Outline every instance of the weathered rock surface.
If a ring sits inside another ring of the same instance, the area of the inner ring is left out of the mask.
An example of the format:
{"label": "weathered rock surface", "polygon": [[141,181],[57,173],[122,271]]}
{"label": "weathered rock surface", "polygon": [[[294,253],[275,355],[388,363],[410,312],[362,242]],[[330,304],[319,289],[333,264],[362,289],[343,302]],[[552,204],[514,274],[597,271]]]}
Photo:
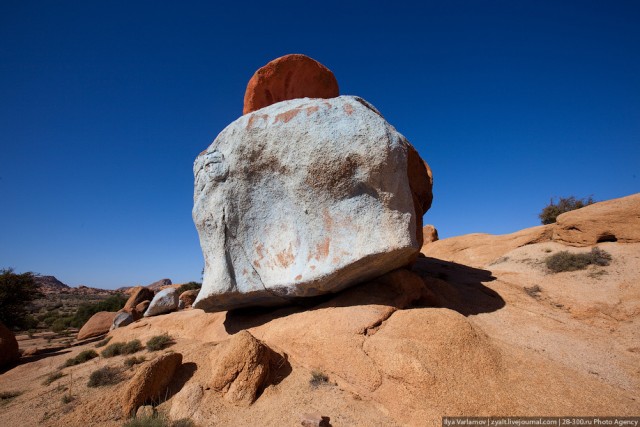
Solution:
{"label": "weathered rock surface", "polygon": [[132,323],[136,320],[133,314],[128,312],[118,312],[115,317],[112,324],[111,329],[111,330],[126,326]]}
{"label": "weathered rock surface", "polygon": [[622,243],[631,243],[640,242],[640,192],[626,197],[601,202],[559,215],[557,218],[553,233],[553,240],[563,244],[574,246],[587,246],[602,242],[616,241]]}
{"label": "weathered rock surface", "polygon": [[196,410],[197,410],[204,395],[204,391],[201,385],[193,383],[188,383],[179,391],[173,399],[170,411],[170,419],[177,420],[191,417]]}
{"label": "weathered rock surface", "polygon": [[[311,296],[337,291],[408,264],[416,257],[420,246],[421,222],[416,216],[430,205],[429,173],[411,174],[408,168],[413,150],[409,142],[388,123],[369,104],[357,97],[342,96],[334,99],[299,99],[278,103],[241,117],[221,132],[209,148],[197,158],[194,165],[195,183],[193,217],[198,230],[205,260],[204,282],[194,307],[212,311],[252,305],[274,305],[288,302],[291,298]],[[424,179],[420,186],[414,183]]]}
{"label": "weathered rock surface", "polygon": [[214,390],[222,393],[227,401],[242,405],[249,405],[255,401],[257,392],[265,383],[269,377],[271,361],[275,358],[272,350],[260,341],[255,338],[247,331],[241,331],[226,341],[222,342],[211,356],[213,369],[210,386]]}
{"label": "weathered rock surface", "polygon": [[146,300],[152,300],[154,296],[154,291],[142,286],[139,286],[132,289],[130,296],[122,310],[125,311],[130,311],[136,308],[137,305]]}
{"label": "weathered rock surface", "polygon": [[91,317],[82,327],[78,333],[77,338],[79,340],[90,338],[106,334],[110,330],[117,312],[98,312]]}
{"label": "weathered rock surface", "polygon": [[243,115],[281,101],[302,98],[333,98],[339,95],[338,83],[331,71],[320,63],[304,55],[298,54],[291,54],[273,60],[255,72],[247,86],[244,100]]}
{"label": "weathered rock surface", "polygon": [[423,236],[423,244],[434,242],[438,240],[439,240],[437,229],[432,225],[425,225],[422,230]]}
{"label": "weathered rock surface", "polygon": [[18,343],[14,335],[4,324],[0,323],[0,367],[3,367],[12,363],[19,359],[20,356]]}
{"label": "weathered rock surface", "polygon": [[188,308],[192,306],[197,297],[200,290],[198,289],[192,289],[194,290],[189,290],[185,291],[179,296],[180,302],[183,306],[182,308]]}
{"label": "weathered rock surface", "polygon": [[179,297],[175,288],[166,288],[155,295],[144,314],[144,317],[153,316],[170,312],[178,309]]}
{"label": "weathered rock surface", "polygon": [[156,401],[163,397],[176,371],[182,362],[182,355],[179,353],[168,353],[162,355],[140,367],[138,371],[129,382],[124,392],[123,397],[122,406],[123,414],[127,417],[135,413],[139,406],[147,402]]}

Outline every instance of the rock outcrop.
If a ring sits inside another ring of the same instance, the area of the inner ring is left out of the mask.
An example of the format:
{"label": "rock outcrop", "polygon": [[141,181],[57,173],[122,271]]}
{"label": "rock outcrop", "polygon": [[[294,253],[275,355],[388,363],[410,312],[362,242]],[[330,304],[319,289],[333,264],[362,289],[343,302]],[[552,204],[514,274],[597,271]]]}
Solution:
{"label": "rock outcrop", "polygon": [[339,95],[338,83],[332,72],[322,64],[304,55],[298,54],[291,54],[273,60],[255,72],[247,86],[244,101],[243,114],[249,113],[278,102],[300,98],[333,98]]}
{"label": "rock outcrop", "polygon": [[144,314],[144,317],[154,316],[156,315],[168,313],[177,309],[179,302],[179,297],[175,288],[166,288],[155,295]]}
{"label": "rock outcrop", "polygon": [[179,353],[166,353],[143,365],[129,382],[123,394],[122,408],[124,416],[127,417],[136,413],[138,407],[148,402],[157,401],[163,397],[176,371],[182,363],[182,355]]}
{"label": "rock outcrop", "polygon": [[144,315],[144,314],[148,308],[151,302],[150,300],[145,300],[135,306],[135,310],[142,315]]}
{"label": "rock outcrop", "polygon": [[129,312],[118,312],[115,317],[112,324],[111,329],[111,330],[126,326],[132,323],[136,320],[133,314]]}
{"label": "rock outcrop", "polygon": [[249,405],[255,401],[257,392],[266,382],[269,377],[271,363],[274,358],[274,352],[263,343],[255,338],[248,331],[241,331],[226,341],[220,344],[211,357],[213,369],[210,386],[214,390],[222,393],[227,401],[241,405]]}
{"label": "rock outcrop", "polygon": [[572,211],[562,214],[557,217],[553,232],[553,240],[566,245],[577,246],[588,246],[603,242],[635,243],[640,241],[640,192],[626,197],[600,202]]}
{"label": "rock outcrop", "polygon": [[422,231],[420,213],[429,206],[431,181],[424,162],[418,161],[424,173],[411,173],[409,165],[415,163],[417,154],[408,141],[380,116],[376,109],[358,97],[342,96],[334,99],[298,99],[278,103],[241,117],[221,132],[209,148],[196,159],[194,166],[195,183],[193,217],[198,230],[205,260],[204,283],[193,307],[213,311],[245,306],[282,304],[294,297],[312,296],[337,291],[403,266],[415,259],[419,250]]}
{"label": "rock outcrop", "polygon": [[95,337],[108,333],[112,325],[117,313],[113,312],[106,312],[102,311],[95,314],[84,324],[78,333],[77,338],[79,340]]}
{"label": "rock outcrop", "polygon": [[0,323],[0,368],[10,364],[18,360],[20,356],[19,351],[19,347],[16,339],[14,335],[4,324]]}

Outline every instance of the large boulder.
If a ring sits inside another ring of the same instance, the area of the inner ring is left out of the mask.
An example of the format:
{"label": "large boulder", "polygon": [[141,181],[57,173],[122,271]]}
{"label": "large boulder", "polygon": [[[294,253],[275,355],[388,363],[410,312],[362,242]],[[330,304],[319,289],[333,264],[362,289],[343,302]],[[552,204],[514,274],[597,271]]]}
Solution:
{"label": "large boulder", "polygon": [[434,242],[438,240],[439,240],[437,229],[432,225],[425,225],[422,230],[423,238],[423,245],[426,244]]}
{"label": "large boulder", "polygon": [[12,363],[19,359],[19,347],[15,336],[4,324],[0,323],[0,367],[3,367]]}
{"label": "large boulder", "polygon": [[250,80],[246,89],[244,101],[243,114],[249,113],[278,102],[288,100],[307,97],[312,98],[333,98],[339,95],[338,83],[332,72],[322,64],[304,55],[298,54],[290,54],[276,59],[257,70]]}
{"label": "large boulder", "polygon": [[144,314],[144,317],[154,316],[156,315],[168,313],[177,309],[179,302],[179,296],[176,288],[166,288],[155,295]]}
{"label": "large boulder", "polygon": [[129,312],[136,308],[136,306],[146,300],[152,300],[154,296],[154,291],[145,287],[137,286],[131,292],[130,296],[122,310]]}
{"label": "large boulder", "polygon": [[136,413],[138,407],[146,403],[156,403],[165,396],[166,391],[176,371],[182,363],[182,355],[179,353],[166,353],[149,362],[142,366],[129,382],[123,394],[122,408],[125,416],[130,416]]}
{"label": "large boulder", "polygon": [[117,314],[116,312],[106,312],[102,311],[95,314],[84,324],[78,333],[77,338],[79,340],[95,337],[108,333],[113,323],[114,319]]}
{"label": "large boulder", "polygon": [[[205,261],[203,286],[193,307],[213,311],[256,305],[272,305],[286,303],[293,297],[306,297],[337,291],[403,266],[414,260],[421,246],[418,236],[422,234],[421,220],[417,218],[430,203],[430,173],[409,173],[410,157],[417,155],[409,142],[380,116],[376,109],[358,97],[342,96],[334,99],[299,99],[281,102],[240,117],[220,133],[211,146],[197,157],[194,166],[195,183],[193,217],[198,231]],[[419,185],[410,183],[410,179],[423,180]]]}
{"label": "large boulder", "polygon": [[600,202],[572,211],[562,214],[557,217],[553,233],[553,240],[566,245],[577,246],[588,246],[603,242],[635,243],[640,241],[640,192],[626,197]]}
{"label": "large boulder", "polygon": [[118,312],[115,317],[112,324],[111,329],[111,330],[126,326],[132,323],[136,320],[133,314],[133,313],[126,312],[122,311],[124,312]]}

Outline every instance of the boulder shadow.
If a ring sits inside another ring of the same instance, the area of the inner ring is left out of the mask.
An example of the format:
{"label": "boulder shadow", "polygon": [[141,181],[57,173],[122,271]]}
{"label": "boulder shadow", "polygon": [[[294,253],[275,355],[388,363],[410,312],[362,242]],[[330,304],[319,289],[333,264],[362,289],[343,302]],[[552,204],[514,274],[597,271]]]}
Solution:
{"label": "boulder shadow", "polygon": [[171,398],[180,391],[193,376],[197,370],[197,364],[192,362],[188,362],[182,364],[176,371],[168,387],[165,395],[161,399],[159,403],[161,403]]}
{"label": "boulder shadow", "polygon": [[51,357],[66,354],[71,352],[68,347],[64,347],[63,349],[57,348],[42,352],[29,356],[23,356],[18,359],[10,364],[0,368],[0,374],[3,374],[18,366]]}
{"label": "boulder shadow", "polygon": [[375,304],[392,306],[405,309],[434,307],[451,309],[465,316],[496,311],[505,306],[505,300],[496,292],[483,284],[496,280],[490,271],[443,260],[420,256],[409,270],[424,281],[422,296],[409,305],[398,306],[399,288],[375,279],[371,280],[336,293],[309,298],[292,299],[290,305],[282,307],[256,307],[231,310],[227,312],[224,324],[226,332],[232,335],[240,331],[260,326],[274,320],[305,311],[316,310],[332,307],[343,307]]}

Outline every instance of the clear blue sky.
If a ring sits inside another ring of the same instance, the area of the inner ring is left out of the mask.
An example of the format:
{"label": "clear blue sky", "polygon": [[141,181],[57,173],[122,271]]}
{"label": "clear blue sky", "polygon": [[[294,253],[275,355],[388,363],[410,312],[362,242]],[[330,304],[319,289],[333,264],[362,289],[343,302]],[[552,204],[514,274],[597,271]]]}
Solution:
{"label": "clear blue sky", "polygon": [[175,282],[199,280],[203,261],[192,218],[192,161],[226,125],[241,115],[245,85],[255,70],[270,60],[288,53],[304,53],[324,63],[337,77],[342,94],[360,95],[375,105],[391,123],[415,145],[434,171],[434,205],[424,218],[446,237],[474,232],[507,233],[538,224],[537,214],[552,196],[594,196],[598,201],[640,192],[640,1],[476,1],[401,2],[345,1],[245,2],[57,1],[0,0],[0,266],[52,275],[69,284],[110,288],[151,282],[167,276]]}

